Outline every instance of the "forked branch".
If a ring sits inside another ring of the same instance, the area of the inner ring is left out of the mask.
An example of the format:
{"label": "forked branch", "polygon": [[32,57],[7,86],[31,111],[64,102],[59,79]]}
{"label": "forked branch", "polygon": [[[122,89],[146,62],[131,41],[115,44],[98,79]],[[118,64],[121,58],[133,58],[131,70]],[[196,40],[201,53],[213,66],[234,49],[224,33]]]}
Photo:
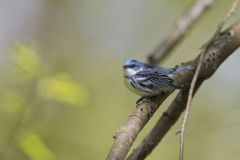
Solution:
{"label": "forked branch", "polygon": [[[195,93],[203,81],[209,78],[217,69],[223,62],[229,56],[240,46],[240,21],[238,21],[229,28],[219,34],[219,35],[207,49],[205,50],[202,62],[202,66],[198,78],[194,93]],[[180,92],[172,103],[169,107],[164,113],[150,133],[146,137],[139,146],[135,149],[133,151],[128,158],[128,160],[136,160],[143,159],[151,153],[151,152],[175,123],[178,119],[185,108],[188,96],[187,91],[180,91]],[[197,66],[199,60],[199,56],[193,60],[184,64],[190,64],[194,66]],[[182,82],[180,77],[182,76],[176,75],[176,81]],[[192,79],[192,76],[184,75],[191,79]]]}

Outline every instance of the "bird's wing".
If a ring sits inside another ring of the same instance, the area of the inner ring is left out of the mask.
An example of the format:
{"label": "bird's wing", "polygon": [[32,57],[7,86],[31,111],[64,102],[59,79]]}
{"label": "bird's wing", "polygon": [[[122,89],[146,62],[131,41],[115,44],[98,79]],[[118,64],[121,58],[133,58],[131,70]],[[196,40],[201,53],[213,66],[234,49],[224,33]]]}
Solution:
{"label": "bird's wing", "polygon": [[146,86],[154,88],[171,88],[176,86],[173,86],[173,80],[165,74],[163,74],[157,70],[155,69],[144,69],[146,70],[139,71],[135,76],[136,79],[140,85]]}

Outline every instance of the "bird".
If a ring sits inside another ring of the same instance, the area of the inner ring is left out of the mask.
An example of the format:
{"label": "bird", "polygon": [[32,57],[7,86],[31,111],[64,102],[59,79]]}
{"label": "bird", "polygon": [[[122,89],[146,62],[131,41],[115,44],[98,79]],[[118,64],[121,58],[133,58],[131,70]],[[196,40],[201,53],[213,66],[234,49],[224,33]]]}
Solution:
{"label": "bird", "polygon": [[133,59],[128,59],[124,61],[123,66],[123,71],[124,83],[128,89],[141,96],[141,97],[137,102],[137,104],[142,101],[144,101],[150,98],[150,97],[158,95],[166,91],[172,91],[176,89],[180,89],[183,87],[178,85],[177,85],[171,77],[175,73],[191,69],[194,69],[190,66],[177,66],[173,68],[166,68],[162,67],[152,64],[147,64],[137,60]]}

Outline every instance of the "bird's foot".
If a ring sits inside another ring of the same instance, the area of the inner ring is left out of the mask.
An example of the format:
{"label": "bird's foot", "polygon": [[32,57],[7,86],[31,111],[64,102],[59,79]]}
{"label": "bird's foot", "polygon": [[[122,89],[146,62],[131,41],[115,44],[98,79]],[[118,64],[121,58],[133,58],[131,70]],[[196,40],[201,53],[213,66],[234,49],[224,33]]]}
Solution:
{"label": "bird's foot", "polygon": [[141,98],[137,100],[136,104],[136,108],[137,107],[143,103],[147,102],[151,102],[151,97],[153,96],[144,96],[146,97],[141,97]]}

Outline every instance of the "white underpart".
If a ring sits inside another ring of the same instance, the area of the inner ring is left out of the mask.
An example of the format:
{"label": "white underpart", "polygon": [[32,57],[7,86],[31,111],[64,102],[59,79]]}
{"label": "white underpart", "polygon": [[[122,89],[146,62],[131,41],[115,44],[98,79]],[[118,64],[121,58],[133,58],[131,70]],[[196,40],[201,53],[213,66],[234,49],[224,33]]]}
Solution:
{"label": "white underpart", "polygon": [[137,71],[131,68],[127,68],[125,71],[125,75],[130,76],[131,76],[142,70],[142,68],[138,70]]}

